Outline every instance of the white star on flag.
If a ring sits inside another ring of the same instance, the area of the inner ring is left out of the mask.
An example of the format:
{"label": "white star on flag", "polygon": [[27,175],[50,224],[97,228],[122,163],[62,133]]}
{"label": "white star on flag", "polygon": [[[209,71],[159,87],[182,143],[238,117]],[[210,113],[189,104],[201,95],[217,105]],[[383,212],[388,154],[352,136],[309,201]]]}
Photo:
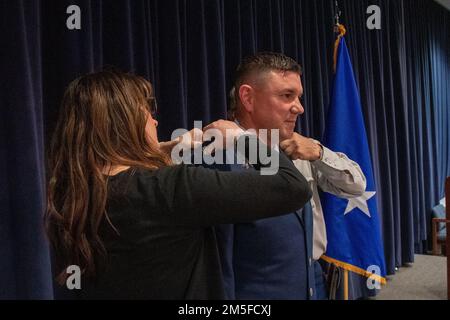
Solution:
{"label": "white star on flag", "polygon": [[357,208],[364,212],[369,218],[371,217],[368,206],[367,201],[368,200],[373,197],[376,193],[377,192],[365,192],[362,196],[355,198],[350,198],[344,214],[345,215],[352,211],[355,208]]}

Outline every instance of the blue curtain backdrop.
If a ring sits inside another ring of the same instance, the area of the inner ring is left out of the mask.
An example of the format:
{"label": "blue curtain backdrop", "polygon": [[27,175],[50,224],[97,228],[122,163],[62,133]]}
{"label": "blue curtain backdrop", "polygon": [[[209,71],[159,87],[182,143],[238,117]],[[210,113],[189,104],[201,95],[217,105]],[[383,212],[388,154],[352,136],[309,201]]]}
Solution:
{"label": "blue curtain backdrop", "polygon": [[[146,76],[155,84],[160,110],[160,136],[166,140],[173,130],[180,127],[191,128],[194,120],[211,121],[225,116],[227,91],[231,88],[233,72],[242,57],[260,50],[281,51],[298,60],[304,68],[305,106],[306,112],[299,121],[298,130],[302,133],[320,140],[324,130],[332,77],[332,61],[334,0],[171,0],[149,1],[55,0],[0,0],[0,69],[2,73],[0,99],[0,298],[52,298],[52,290],[48,249],[42,231],[42,217],[45,195],[44,184],[45,178],[44,161],[45,147],[54,127],[60,100],[64,89],[70,81],[81,74],[110,65]],[[388,274],[394,274],[395,267],[414,261],[414,252],[423,252],[427,249],[430,230],[430,209],[443,196],[444,178],[450,174],[450,112],[449,105],[450,61],[450,13],[430,0],[340,0],[343,15],[341,21],[348,27],[347,42],[358,82],[378,193],[378,207],[380,213]],[[382,13],[382,30],[366,29],[366,8],[373,4],[379,5]],[[66,8],[73,3],[81,8],[81,30],[67,30],[66,25]]]}

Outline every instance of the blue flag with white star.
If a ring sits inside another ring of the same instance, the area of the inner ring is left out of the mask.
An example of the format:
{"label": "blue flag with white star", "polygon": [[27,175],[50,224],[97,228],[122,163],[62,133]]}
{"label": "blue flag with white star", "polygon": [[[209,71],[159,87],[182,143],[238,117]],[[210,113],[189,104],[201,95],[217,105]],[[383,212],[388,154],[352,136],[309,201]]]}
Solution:
{"label": "blue flag with white star", "polygon": [[331,150],[344,153],[351,159],[359,164],[367,179],[366,191],[363,196],[351,199],[342,199],[328,193],[323,194],[322,202],[327,231],[328,246],[324,259],[343,268],[371,278],[383,284],[386,280],[384,253],[381,237],[381,232],[376,200],[376,187],[374,181],[368,143],[359,95],[351,62],[344,37],[342,37],[337,51],[336,70],[330,106],[327,117],[327,124],[323,142]]}

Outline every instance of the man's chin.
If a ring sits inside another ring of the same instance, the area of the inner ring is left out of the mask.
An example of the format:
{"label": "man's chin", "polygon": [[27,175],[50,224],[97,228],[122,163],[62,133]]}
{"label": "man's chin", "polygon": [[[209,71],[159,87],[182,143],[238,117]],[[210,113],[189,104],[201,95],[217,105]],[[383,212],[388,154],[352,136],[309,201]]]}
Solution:
{"label": "man's chin", "polygon": [[292,130],[280,130],[280,141],[282,141],[287,140],[292,138],[293,136],[294,131]]}

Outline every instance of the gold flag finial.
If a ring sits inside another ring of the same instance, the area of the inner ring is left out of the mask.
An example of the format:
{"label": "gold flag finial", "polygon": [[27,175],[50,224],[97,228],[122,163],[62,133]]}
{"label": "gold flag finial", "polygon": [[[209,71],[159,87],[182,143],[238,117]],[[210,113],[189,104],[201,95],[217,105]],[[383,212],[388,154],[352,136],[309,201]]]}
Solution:
{"label": "gold flag finial", "polygon": [[335,29],[337,34],[338,32],[339,34],[335,42],[334,48],[333,63],[333,69],[334,73],[336,72],[337,58],[338,49],[340,42],[341,38],[346,35],[346,30],[344,26],[341,24],[336,24]]}

